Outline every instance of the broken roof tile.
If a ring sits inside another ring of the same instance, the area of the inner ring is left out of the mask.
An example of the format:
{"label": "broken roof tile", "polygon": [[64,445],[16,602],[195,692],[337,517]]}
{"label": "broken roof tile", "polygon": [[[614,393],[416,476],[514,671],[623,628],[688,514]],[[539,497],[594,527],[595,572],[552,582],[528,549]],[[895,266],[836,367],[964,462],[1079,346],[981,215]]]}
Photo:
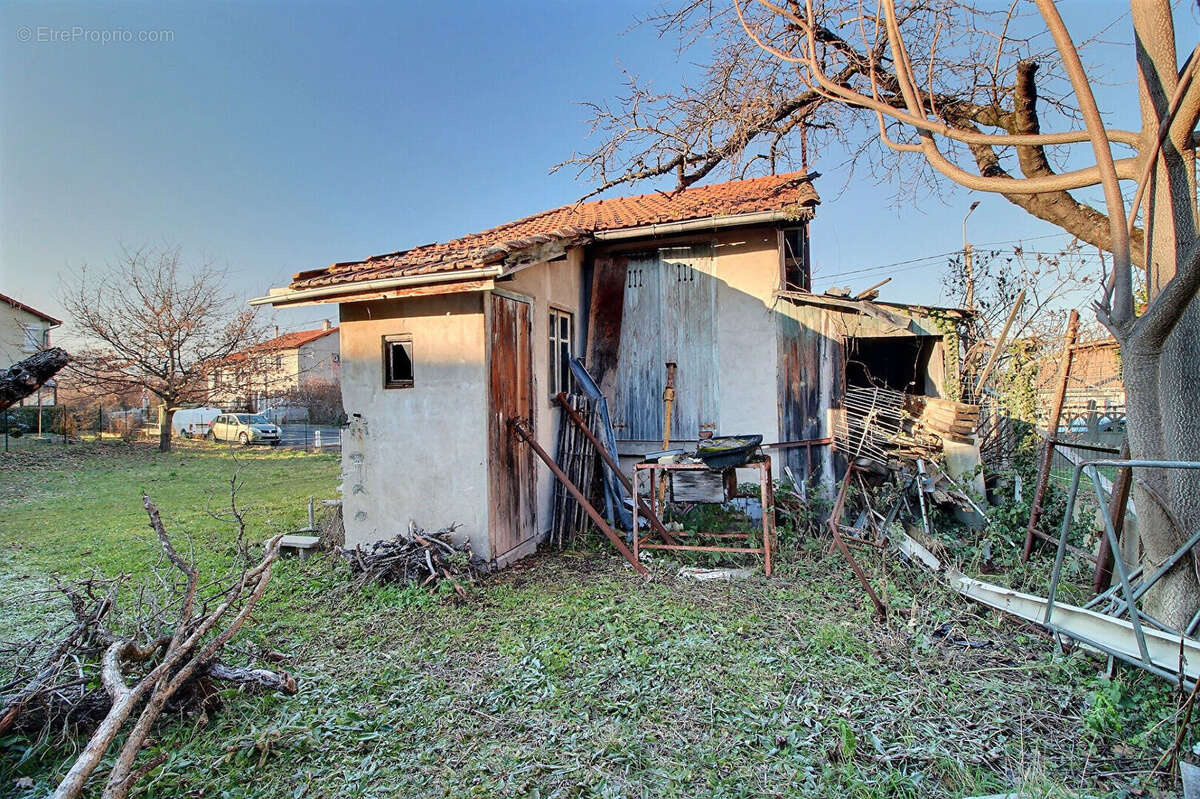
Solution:
{"label": "broken roof tile", "polygon": [[295,274],[290,289],[297,290],[380,279],[472,269],[499,262],[514,252],[548,242],[581,240],[598,232],[758,212],[795,210],[797,218],[808,216],[819,200],[806,173],[798,172],[687,189],[600,200],[563,206],[443,243],[435,243]]}

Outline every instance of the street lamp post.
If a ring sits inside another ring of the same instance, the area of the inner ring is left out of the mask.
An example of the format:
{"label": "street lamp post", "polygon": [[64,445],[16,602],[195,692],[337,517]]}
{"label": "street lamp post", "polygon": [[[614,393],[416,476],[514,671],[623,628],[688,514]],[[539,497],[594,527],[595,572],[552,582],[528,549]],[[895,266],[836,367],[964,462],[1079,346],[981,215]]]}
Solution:
{"label": "street lamp post", "polygon": [[970,206],[962,221],[962,232],[965,279],[965,306],[967,310],[974,310],[974,293],[973,256],[972,247],[967,237],[967,220],[980,204],[980,201],[975,201]]}

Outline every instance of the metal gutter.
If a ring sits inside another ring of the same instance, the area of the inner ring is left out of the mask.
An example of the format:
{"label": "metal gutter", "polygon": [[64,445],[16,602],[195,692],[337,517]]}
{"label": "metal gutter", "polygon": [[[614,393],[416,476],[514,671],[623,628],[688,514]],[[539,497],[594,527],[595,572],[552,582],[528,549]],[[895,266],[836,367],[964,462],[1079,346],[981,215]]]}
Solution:
{"label": "metal gutter", "polygon": [[492,266],[472,269],[429,274],[423,274],[348,283],[293,291],[286,290],[251,299],[248,303],[253,306],[290,304],[346,294],[381,291],[397,288],[498,277],[504,273],[504,266]]}
{"label": "metal gutter", "polygon": [[802,221],[793,213],[777,210],[724,216],[716,216],[678,222],[656,224],[606,231],[597,231],[592,234],[596,241],[615,241],[654,236],[664,236],[697,231],[715,230],[730,227],[785,221]]}

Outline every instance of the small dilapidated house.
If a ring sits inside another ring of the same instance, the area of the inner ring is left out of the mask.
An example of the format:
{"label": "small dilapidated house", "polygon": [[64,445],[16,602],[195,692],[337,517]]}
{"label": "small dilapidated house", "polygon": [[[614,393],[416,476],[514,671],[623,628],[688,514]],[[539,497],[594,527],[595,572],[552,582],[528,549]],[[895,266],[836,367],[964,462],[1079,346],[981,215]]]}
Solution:
{"label": "small dilapidated house", "polygon": [[[509,419],[528,418],[539,441],[552,450],[560,414],[552,398],[571,387],[567,358],[580,354],[608,399],[620,453],[630,457],[660,448],[663,431],[663,393],[667,362],[677,363],[672,442],[694,442],[702,434],[762,434],[766,442],[786,443],[829,439],[831,414],[848,384],[879,385],[940,397],[947,368],[939,311],[841,296],[813,295],[810,290],[809,230],[819,198],[804,174],[797,173],[564,206],[453,240],[298,273],[289,285],[253,302],[283,307],[314,303],[339,304],[343,401],[350,423],[343,437],[343,507],[347,542],[365,542],[390,537],[413,521],[428,529],[457,522],[478,554],[501,565],[531,553],[549,526],[553,475],[510,430]],[[835,470],[830,446],[783,446],[773,466],[831,481]]]}

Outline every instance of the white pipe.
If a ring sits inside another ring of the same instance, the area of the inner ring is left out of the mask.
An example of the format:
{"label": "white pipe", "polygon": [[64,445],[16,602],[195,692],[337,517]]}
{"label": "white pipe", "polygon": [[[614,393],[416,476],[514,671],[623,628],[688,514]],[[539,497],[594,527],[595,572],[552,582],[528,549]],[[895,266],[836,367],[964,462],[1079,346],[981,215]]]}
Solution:
{"label": "white pipe", "polygon": [[249,301],[250,306],[289,304],[308,300],[345,294],[387,290],[395,288],[451,282],[480,278],[492,278],[500,276],[505,271],[502,266],[487,267],[430,274],[411,275],[393,278],[387,278],[291,291],[286,290],[276,293],[254,298]]}

